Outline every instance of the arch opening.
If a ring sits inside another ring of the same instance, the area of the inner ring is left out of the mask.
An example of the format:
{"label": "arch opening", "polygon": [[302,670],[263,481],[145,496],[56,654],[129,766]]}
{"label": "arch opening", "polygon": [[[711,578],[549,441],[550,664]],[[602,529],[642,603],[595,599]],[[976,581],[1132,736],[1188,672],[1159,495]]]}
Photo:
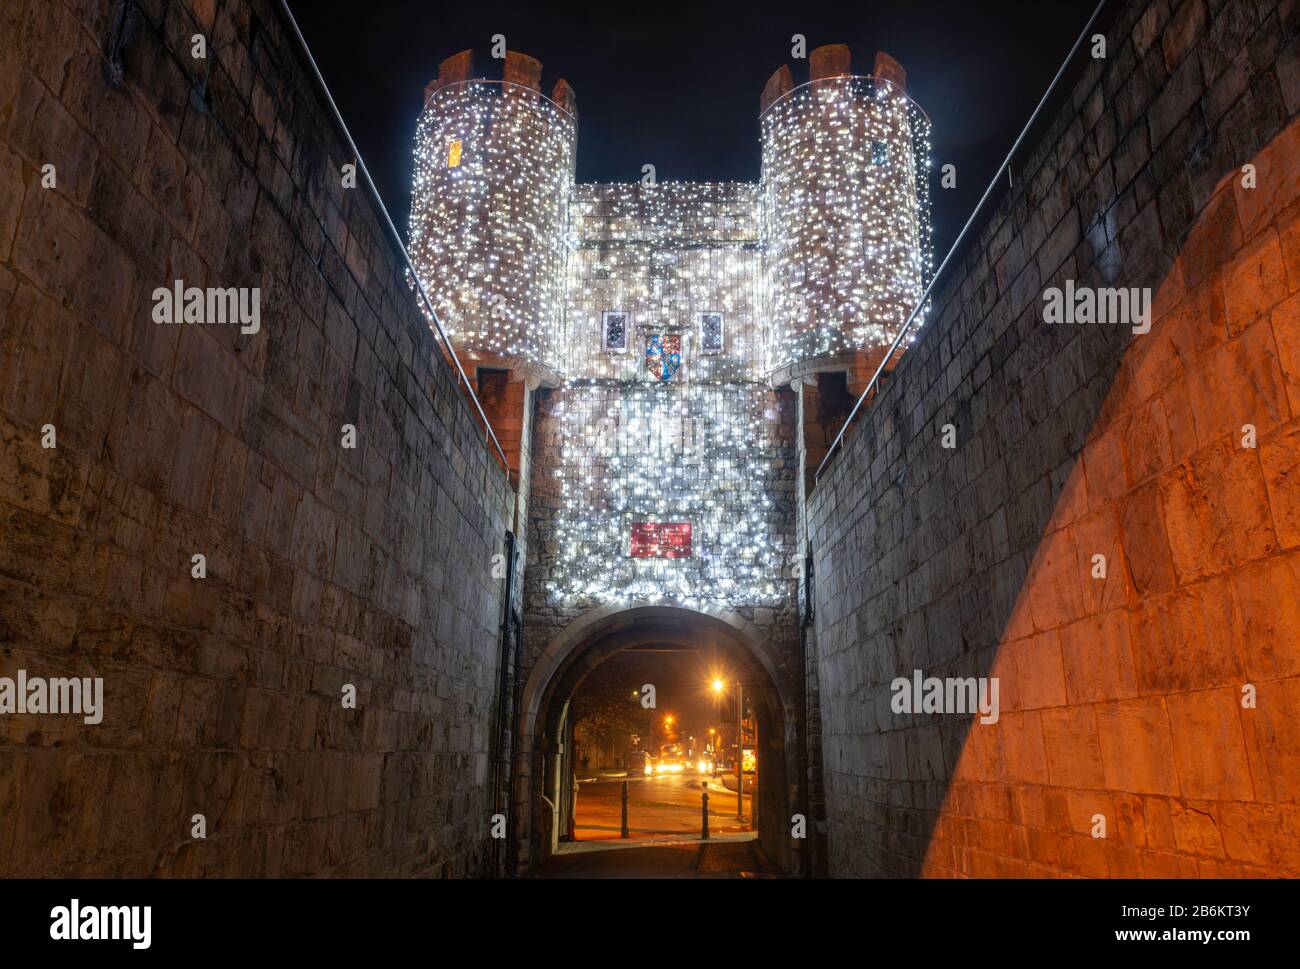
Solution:
{"label": "arch opening", "polygon": [[[515,801],[521,833],[515,862],[521,872],[535,871],[573,842],[588,841],[628,844],[619,833],[618,790],[626,779],[629,793],[629,838],[634,842],[699,839],[702,785],[708,783],[710,837],[743,837],[741,828],[756,840],[765,861],[780,872],[800,870],[800,841],[791,837],[791,817],[803,809],[802,762],[796,728],[799,693],[783,652],[742,616],[725,610],[641,605],[593,609],[556,635],[532,664],[521,703],[519,776]],[[628,775],[608,784],[591,768],[592,736],[577,728],[587,708],[585,691],[623,689],[634,723],[625,737],[600,751],[603,760],[618,759]],[[644,753],[668,766],[677,755],[685,764],[679,777],[661,778],[658,771],[644,774]],[[755,770],[743,773],[743,826],[737,822],[735,758],[749,761]],[[736,744],[734,685],[740,683],[745,721]],[[655,685],[655,706],[644,706],[642,686]],[[666,717],[680,717],[677,730],[667,729]],[[588,797],[574,778],[589,777]],[[715,678],[726,690],[714,689]]]}

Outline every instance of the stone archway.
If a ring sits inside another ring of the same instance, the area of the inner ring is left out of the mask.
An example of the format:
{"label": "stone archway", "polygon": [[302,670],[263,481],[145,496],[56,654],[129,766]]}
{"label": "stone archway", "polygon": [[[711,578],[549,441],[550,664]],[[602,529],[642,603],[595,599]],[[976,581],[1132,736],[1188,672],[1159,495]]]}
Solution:
{"label": "stone archway", "polygon": [[709,604],[698,608],[638,602],[630,605],[606,604],[588,610],[555,635],[529,665],[521,695],[514,811],[520,835],[516,862],[521,873],[535,868],[553,853],[558,838],[563,726],[570,697],[585,675],[609,657],[642,641],[705,640],[728,654],[755,701],[762,745],[757,816],[759,840],[770,862],[791,873],[800,869],[799,844],[789,839],[789,816],[801,810],[805,794],[804,761],[797,725],[803,698],[787,652],[741,614]]}

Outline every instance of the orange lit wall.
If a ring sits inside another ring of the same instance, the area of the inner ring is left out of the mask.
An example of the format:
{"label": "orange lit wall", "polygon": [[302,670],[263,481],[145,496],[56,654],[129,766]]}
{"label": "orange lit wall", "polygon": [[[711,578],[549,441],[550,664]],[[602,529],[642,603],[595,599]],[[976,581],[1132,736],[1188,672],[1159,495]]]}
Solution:
{"label": "orange lit wall", "polygon": [[[1263,189],[1245,190],[1235,174],[1222,182],[1157,297],[1152,333],[1133,339],[1082,453],[1071,469],[1000,644],[991,675],[1000,677],[1002,716],[997,724],[973,727],[964,745],[925,857],[925,874],[1023,875],[1222,876],[1300,873],[1300,481],[1300,204],[1300,125],[1292,125],[1254,160]],[[1092,578],[1094,553],[1108,558],[1107,578]],[[1258,446],[1242,447],[1243,427],[1254,424]],[[1091,836],[1097,814],[1107,819],[1105,839]],[[1243,707],[1247,683],[1255,688],[1255,708]]]}

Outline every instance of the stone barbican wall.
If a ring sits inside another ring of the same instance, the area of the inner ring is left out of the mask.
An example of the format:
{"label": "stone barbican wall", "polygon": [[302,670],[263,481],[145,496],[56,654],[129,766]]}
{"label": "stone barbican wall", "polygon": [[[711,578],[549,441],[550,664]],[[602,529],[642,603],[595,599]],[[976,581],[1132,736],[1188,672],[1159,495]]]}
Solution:
{"label": "stone barbican wall", "polygon": [[[0,675],[103,677],[103,722],[91,727],[75,716],[0,714],[0,875],[476,875],[488,851],[488,761],[502,583],[490,570],[510,518],[512,496],[413,301],[368,195],[340,187],[340,166],[349,160],[270,0],[138,0],[121,32],[121,3],[8,0],[0,9],[0,513]],[[151,291],[178,278],[193,286],[261,287],[261,330],[151,322]],[[192,554],[206,554],[207,578],[191,578]],[[356,449],[341,448],[341,425],[356,425]],[[207,839],[191,838],[193,814],[206,815]],[[208,37],[207,59],[190,56],[195,33]],[[356,685],[356,709],[343,708],[342,686]],[[45,424],[55,427],[57,448],[41,448]],[[55,165],[56,187],[41,187],[45,164]]]}
{"label": "stone barbican wall", "polygon": [[[807,516],[816,562],[816,623],[831,874],[840,875],[1300,876],[1300,466],[1300,8],[1293,2],[1157,0],[1127,4],[1107,27],[1108,57],[1090,63],[1033,153],[1016,161],[1016,186],[935,299],[934,315],[810,498]],[[1151,287],[1155,307],[1151,332],[1134,336],[1126,325],[1045,324],[1043,292],[1070,279],[1087,286]],[[996,724],[973,724],[970,715],[894,713],[890,681],[919,671],[934,677],[998,677],[1001,713]],[[955,429],[955,448],[942,446],[945,424]],[[1242,184],[1247,164],[1254,166],[1255,188]]]}

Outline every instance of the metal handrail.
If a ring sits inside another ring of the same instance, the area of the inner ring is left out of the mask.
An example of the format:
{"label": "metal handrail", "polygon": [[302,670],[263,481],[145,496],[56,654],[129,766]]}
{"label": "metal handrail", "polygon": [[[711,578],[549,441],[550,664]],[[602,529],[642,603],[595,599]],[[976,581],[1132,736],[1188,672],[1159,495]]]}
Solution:
{"label": "metal handrail", "polygon": [[392,239],[405,261],[438,335],[442,340],[469,397],[483,423],[487,437],[495,448],[503,469],[509,473],[509,464],[504,451],[462,366],[452,344],[440,322],[407,249],[395,227],[323,77],[315,61],[286,0],[281,0],[281,8],[299,44],[300,51],[315,77],[320,90],[334,115],[335,120],[353,154],[357,165],[388,228]]}
{"label": "metal handrail", "polygon": [[995,173],[984,193],[942,262],[936,271],[851,411],[820,464],[814,477],[815,484],[841,444],[857,413],[878,383],[883,372],[903,341],[922,307],[926,304],[937,282],[1012,160],[1017,150],[1029,132],[1084,40],[1107,0],[1100,0],[1086,24],[1004,160]]}

